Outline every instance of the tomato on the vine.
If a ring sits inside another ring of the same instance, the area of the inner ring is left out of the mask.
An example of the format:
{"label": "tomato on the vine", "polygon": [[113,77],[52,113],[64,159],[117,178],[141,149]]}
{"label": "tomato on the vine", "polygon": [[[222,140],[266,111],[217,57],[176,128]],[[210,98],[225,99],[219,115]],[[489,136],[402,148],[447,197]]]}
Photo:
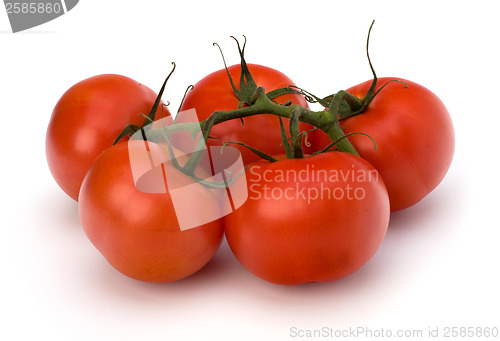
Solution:
{"label": "tomato on the vine", "polygon": [[348,275],[362,267],[375,253],[381,244],[387,229],[390,215],[388,195],[382,179],[374,168],[365,160],[353,154],[338,152],[329,152],[303,159],[287,159],[274,162],[261,161],[250,165],[246,172],[248,193],[248,199],[241,207],[224,218],[227,242],[238,260],[253,274],[269,282],[280,284],[296,284],[319,281],[332,281]]}
{"label": "tomato on the vine", "polygon": [[[46,154],[49,167],[52,174],[59,186],[73,199],[77,200],[81,184],[86,173],[99,154],[111,146],[116,138],[128,124],[142,125],[146,119],[138,114],[149,114],[157,97],[156,93],[146,86],[125,76],[113,74],[104,74],[88,78],[77,83],[65,92],[55,106],[48,127],[46,138]],[[170,114],[166,107],[159,105],[156,116],[169,116]]]}
{"label": "tomato on the vine", "polygon": [[[211,138],[206,141],[207,145],[221,145],[225,142],[241,142],[266,153],[270,155],[284,153],[280,131],[280,122],[277,116],[263,114],[244,118],[240,120],[231,120],[214,126],[211,132]],[[213,112],[237,109],[240,101],[231,86],[227,72],[229,72],[234,83],[238,85],[241,73],[241,65],[237,64],[214,72],[203,78],[195,84],[193,89],[188,92],[181,107],[181,111],[195,108],[199,121],[206,120]],[[264,88],[266,92],[295,85],[291,79],[279,71],[265,66],[254,64],[248,64],[248,68],[256,85]],[[301,94],[284,94],[273,99],[278,103],[282,104],[290,100],[292,104],[297,104],[307,107],[307,102]],[[236,146],[241,152],[244,163],[247,164],[261,159],[245,147]],[[301,127],[306,130],[309,126],[301,123]]]}
{"label": "tomato on the vine", "polygon": [[[426,196],[442,181],[450,166],[454,152],[454,131],[451,118],[445,106],[437,96],[425,87],[405,79],[384,77],[378,79],[376,91],[383,85],[387,84],[374,98],[364,113],[344,119],[340,122],[346,134],[355,133],[364,133],[373,138],[377,146],[376,150],[372,140],[362,135],[352,135],[348,137],[355,149],[379,171],[387,187],[392,211],[400,210],[414,205]],[[350,94],[362,99],[370,88],[372,81],[367,81],[346,90]],[[318,150],[332,141],[320,131],[315,136],[315,145]],[[393,80],[405,83],[407,87],[400,83]]]}
{"label": "tomato on the vine", "polygon": [[[201,210],[215,211],[219,209],[217,200],[213,200],[213,192],[173,167],[171,163],[163,162],[159,167],[151,168],[150,160],[166,161],[164,147],[147,141],[148,156],[143,154],[145,148],[144,141],[131,141],[127,143],[119,143],[108,149],[99,156],[85,177],[79,196],[79,213],[82,226],[89,239],[111,265],[126,276],[142,281],[157,282],[165,282],[178,280],[193,274],[207,264],[216,252],[223,237],[223,227],[222,220],[218,219],[193,228],[182,230],[178,218],[178,208],[174,207],[171,192],[164,187],[164,192],[143,190],[152,186],[166,186],[165,182],[155,183],[155,176],[159,175],[162,181],[164,175],[168,182],[176,183],[180,186],[194,186],[195,195],[183,203],[191,214],[197,214]],[[135,162],[135,169],[141,169],[142,176],[136,180],[130,162]],[[137,155],[134,161],[132,155]]]}

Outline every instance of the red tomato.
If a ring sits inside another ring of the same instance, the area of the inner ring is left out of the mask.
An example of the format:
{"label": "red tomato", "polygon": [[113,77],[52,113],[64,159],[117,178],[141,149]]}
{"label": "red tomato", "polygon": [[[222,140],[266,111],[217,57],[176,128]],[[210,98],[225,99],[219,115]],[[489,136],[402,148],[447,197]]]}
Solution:
{"label": "red tomato", "polygon": [[[145,192],[137,189],[131,167],[131,155],[140,153],[144,147],[144,141],[132,141],[128,143],[120,143],[108,149],[99,156],[85,177],[79,196],[79,214],[84,231],[90,240],[112,266],[125,275],[138,280],[152,282],[165,282],[178,280],[188,276],[199,270],[213,257],[221,242],[223,235],[222,220],[218,219],[194,228],[181,230],[170,191],[163,193]],[[191,214],[197,214],[201,210],[213,211],[219,209],[210,191],[176,169],[171,164],[165,163],[162,169],[169,182],[174,182],[180,186],[195,185],[196,196],[186,203],[185,209],[190,209]],[[163,151],[159,145],[148,143],[151,159],[161,160]],[[146,170],[150,169],[149,157],[138,160],[141,164],[135,166]],[[144,177],[154,174],[152,169],[136,182],[143,181]]]}
{"label": "red tomato", "polygon": [[279,284],[298,284],[308,282],[336,280],[354,272],[364,265],[378,249],[387,231],[390,213],[388,196],[383,181],[376,170],[365,160],[352,154],[337,152],[332,152],[303,159],[290,159],[271,163],[262,161],[250,165],[246,172],[248,193],[248,199],[241,207],[224,218],[227,241],[236,257],[250,272],[267,281]]}
{"label": "red tomato", "polygon": [[[244,143],[270,155],[284,153],[281,139],[279,118],[273,115],[265,114],[244,118],[244,124],[238,119],[225,122],[214,126],[210,135],[219,139],[209,139],[206,145],[221,145],[227,141]],[[193,89],[187,93],[180,111],[194,108],[200,121],[207,119],[214,111],[233,110],[238,108],[239,101],[230,84],[226,69],[222,69],[208,75],[195,84]],[[248,64],[248,68],[257,86],[262,86],[266,92],[295,84],[286,75],[274,69],[256,64]],[[295,94],[281,95],[273,100],[281,104],[290,100],[294,104],[298,104],[307,107],[307,103],[301,95]],[[260,158],[246,148],[239,146],[234,146],[241,151],[243,160],[245,164],[260,160]],[[242,67],[238,64],[228,67],[234,83],[238,86]],[[307,124],[301,124],[301,130],[311,129]],[[288,131],[288,121],[284,120],[285,126]]]}
{"label": "red tomato", "polygon": [[[72,199],[77,200],[80,187],[86,173],[98,155],[107,148],[111,147],[115,139],[128,124],[142,125],[146,119],[138,114],[148,115],[157,96],[152,90],[136,81],[124,76],[112,74],[105,74],[88,78],[76,84],[64,93],[57,103],[53,111],[46,137],[46,154],[50,171],[58,184]],[[171,115],[164,106],[163,111],[164,116]],[[157,118],[161,110],[161,105],[158,109]]]}
{"label": "red tomato", "polygon": [[[370,104],[366,112],[340,121],[346,134],[358,132],[369,134],[376,142],[378,149],[374,150],[373,142],[364,135],[352,135],[349,139],[361,156],[370,162],[380,173],[387,187],[390,199],[392,211],[400,210],[414,205],[426,196],[442,181],[450,166],[454,152],[454,130],[450,115],[441,100],[432,92],[419,84],[403,79],[399,79],[407,84],[408,88],[397,82],[391,83],[381,90]],[[371,80],[347,89],[348,92],[362,99],[371,85]],[[327,135],[321,132],[316,135],[315,145],[318,149],[327,145],[330,141]],[[378,78],[377,89],[390,80],[395,78]]]}

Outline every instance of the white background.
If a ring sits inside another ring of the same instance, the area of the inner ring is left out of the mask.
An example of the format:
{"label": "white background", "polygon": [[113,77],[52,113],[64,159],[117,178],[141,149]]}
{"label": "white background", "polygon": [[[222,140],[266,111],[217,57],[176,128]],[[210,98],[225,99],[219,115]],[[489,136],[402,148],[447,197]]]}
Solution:
{"label": "white background", "polygon": [[[0,274],[1,339],[16,340],[277,340],[312,339],[294,337],[290,329],[343,329],[367,327],[373,331],[422,330],[426,340],[429,328],[464,327],[500,327],[498,263],[500,258],[498,157],[500,51],[498,47],[500,25],[495,1],[417,1],[414,6],[402,1],[305,1],[195,2],[141,0],[135,2],[82,0],[71,12],[53,21],[21,33],[11,34],[7,14],[0,12],[0,111],[3,129],[2,136]],[[375,257],[358,272],[337,282],[286,287],[269,284],[248,273],[233,257],[225,243],[204,270],[182,281],[164,284],[148,284],[126,278],[111,267],[85,237],[78,219],[77,204],[59,189],[47,168],[44,147],[45,132],[53,107],[65,90],[80,80],[101,73],[122,73],[158,91],[173,62],[178,64],[164,96],[175,112],[186,87],[223,65],[213,41],[220,44],[230,65],[239,62],[232,36],[247,35],[247,61],[267,65],[283,71],[300,86],[320,95],[328,95],[371,78],[365,55],[365,38],[372,19],[376,19],[371,41],[371,57],[379,76],[398,76],[418,82],[434,91],[447,105],[456,128],[456,153],[451,169],[441,185],[418,205],[393,215],[387,237]]]}

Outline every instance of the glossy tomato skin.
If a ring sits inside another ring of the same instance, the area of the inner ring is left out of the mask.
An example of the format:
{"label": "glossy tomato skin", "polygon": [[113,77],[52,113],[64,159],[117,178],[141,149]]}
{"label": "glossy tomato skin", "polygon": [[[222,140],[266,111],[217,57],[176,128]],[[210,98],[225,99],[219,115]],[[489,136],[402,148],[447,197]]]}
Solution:
{"label": "glossy tomato skin", "polygon": [[[169,193],[148,193],[137,190],[132,173],[129,154],[139,152],[143,141],[134,141],[130,143],[120,143],[103,152],[97,159],[85,177],[79,197],[79,213],[82,226],[88,238],[110,264],[124,275],[138,280],[150,282],[169,282],[184,278],[196,272],[209,262],[218,249],[223,236],[222,220],[216,220],[197,227],[181,231]],[[211,194],[206,192],[200,185],[198,201],[192,201],[193,212],[204,208],[198,206],[201,202],[210,202],[209,198]],[[170,176],[179,176],[180,181],[186,184],[192,184],[192,180],[176,170],[170,169]],[[152,155],[156,158],[162,152],[158,145],[148,144]],[[205,209],[218,209],[215,207],[205,207]]]}
{"label": "glossy tomato skin", "polygon": [[251,273],[271,283],[291,285],[309,282],[331,281],[347,276],[362,267],[375,253],[381,244],[387,230],[390,214],[388,197],[385,186],[377,171],[366,161],[352,154],[336,152],[314,156],[306,159],[291,159],[272,163],[260,162],[250,165],[247,171],[248,200],[239,208],[224,218],[227,241],[236,257]]}
{"label": "glossy tomato skin", "polygon": [[[104,74],[88,78],[77,83],[65,92],[55,106],[48,127],[46,138],[46,156],[51,173],[58,184],[72,199],[77,200],[80,187],[84,177],[93,162],[102,151],[112,146],[115,139],[128,124],[142,125],[145,119],[137,114],[148,115],[157,96],[155,92],[144,85],[125,76],[113,74]],[[170,116],[169,112],[164,106],[163,111],[163,116]],[[156,116],[160,117],[161,105]]]}
{"label": "glossy tomato skin", "polygon": [[[221,145],[226,141],[241,142],[271,155],[284,153],[280,132],[279,118],[273,115],[263,114],[244,118],[244,124],[238,119],[225,122],[214,126],[211,132],[211,137],[219,137],[215,139],[209,139],[206,145]],[[187,93],[180,111],[194,108],[200,121],[207,119],[213,112],[221,110],[233,110],[238,108],[239,100],[236,96],[230,84],[226,69],[221,69],[208,75],[196,83],[193,89]],[[279,71],[268,67],[256,64],[248,64],[250,72],[257,86],[262,86],[266,92],[277,89],[295,85],[291,79]],[[308,108],[307,103],[302,95],[295,94],[281,95],[274,99],[277,103],[282,104],[290,100],[294,104],[298,104]],[[260,158],[246,148],[239,146],[234,146],[241,151],[243,160],[245,164],[260,160]],[[239,80],[242,67],[238,64],[228,67],[234,83],[239,89]],[[301,124],[301,130],[311,129],[309,125]],[[288,120],[284,119],[284,123],[288,132]]]}
{"label": "glossy tomato skin", "polygon": [[[348,137],[360,155],[371,163],[380,173],[388,189],[392,211],[402,210],[416,204],[428,194],[442,181],[452,162],[455,141],[453,124],[450,115],[442,101],[428,89],[416,83],[398,78],[409,86],[405,89],[403,84],[395,82],[388,84],[375,98],[363,114],[342,120],[341,124],[346,134],[360,132],[370,135],[377,142],[377,150],[373,149],[373,142],[365,136],[355,135]],[[350,88],[346,91],[362,99],[371,85],[371,80]],[[327,136],[321,132],[315,136],[316,149],[327,144],[329,140]],[[394,78],[378,78],[378,88]]]}

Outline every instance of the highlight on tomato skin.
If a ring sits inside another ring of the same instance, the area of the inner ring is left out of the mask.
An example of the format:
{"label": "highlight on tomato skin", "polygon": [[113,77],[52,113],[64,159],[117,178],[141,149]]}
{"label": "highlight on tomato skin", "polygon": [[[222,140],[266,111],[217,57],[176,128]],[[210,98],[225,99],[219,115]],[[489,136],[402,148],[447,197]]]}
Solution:
{"label": "highlight on tomato skin", "polygon": [[[212,221],[198,227],[181,231],[170,193],[149,193],[139,190],[136,186],[130,165],[129,148],[141,154],[145,141],[130,141],[130,143],[119,143],[108,149],[99,156],[85,177],[79,197],[79,212],[81,223],[85,233],[91,242],[110,264],[121,273],[136,280],[151,282],[167,282],[179,280],[195,273],[205,266],[212,258],[218,249],[223,237],[223,225],[220,219]],[[187,204],[193,204],[193,211],[196,207],[212,211],[219,210],[218,203],[207,189],[199,185],[196,200]],[[192,185],[194,181],[177,170],[169,169],[169,179]],[[149,142],[149,149],[152,155],[160,159],[165,152],[161,146]],[[165,167],[173,168],[166,163]]]}
{"label": "highlight on tomato skin", "polygon": [[352,154],[333,152],[302,159],[289,159],[272,163],[262,162],[251,164],[247,170],[248,199],[244,205],[234,212],[224,217],[226,239],[233,253],[244,267],[259,278],[275,284],[292,285],[311,282],[321,282],[337,280],[357,271],[375,254],[384,239],[388,226],[390,214],[388,195],[383,181],[376,169],[365,160]]}
{"label": "highlight on tomato skin", "polygon": [[[344,119],[340,123],[346,134],[362,132],[373,138],[377,146],[375,150],[373,141],[361,135],[352,135],[348,138],[362,157],[370,162],[380,173],[387,187],[393,212],[413,206],[435,189],[445,177],[453,159],[455,144],[454,128],[450,114],[441,100],[430,90],[412,81],[395,77],[378,78],[376,91],[387,84],[375,97],[366,111],[361,114]],[[372,79],[345,90],[358,98],[363,98],[372,84]],[[319,130],[314,137],[315,148],[320,149],[332,141]]]}
{"label": "highlight on tomato skin", "polygon": [[[126,76],[114,74],[102,74],[85,79],[75,84],[64,93],[55,105],[47,130],[45,145],[47,161],[51,172],[56,182],[67,195],[77,201],[80,188],[85,175],[98,155],[106,149],[112,146],[115,139],[128,124],[142,125],[146,119],[138,114],[149,114],[158,95],[146,86]],[[170,116],[170,111],[163,105],[159,105],[156,115]]]}

